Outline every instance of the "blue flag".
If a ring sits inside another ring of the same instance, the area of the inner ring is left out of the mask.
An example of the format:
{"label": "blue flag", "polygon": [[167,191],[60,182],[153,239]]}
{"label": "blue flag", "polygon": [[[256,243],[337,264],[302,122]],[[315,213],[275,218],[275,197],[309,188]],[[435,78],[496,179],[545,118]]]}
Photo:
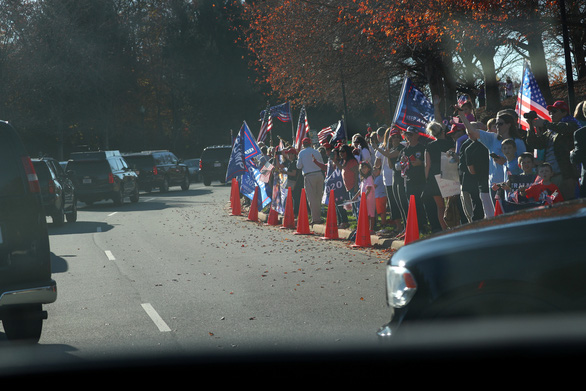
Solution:
{"label": "blue flag", "polygon": [[403,130],[406,130],[409,125],[419,129],[424,132],[427,124],[434,120],[434,110],[432,102],[417,88],[413,84],[409,78],[405,77],[400,97],[397,106],[393,123]]}
{"label": "blue flag", "polygon": [[346,138],[345,124],[344,120],[340,120],[337,125],[337,127],[330,141],[330,143],[333,147],[335,144],[335,142],[343,140]]}
{"label": "blue flag", "polygon": [[234,141],[226,175],[226,182],[230,181],[233,178],[244,174],[248,171],[245,162],[261,154],[260,148],[259,148],[246,123],[244,122],[237,136]]}
{"label": "blue flag", "polygon": [[324,185],[324,191],[322,200],[322,204],[329,205],[329,199],[330,191],[334,189],[334,196],[336,204],[338,204],[344,201],[348,200],[348,193],[344,185],[341,171],[335,166],[330,165],[327,172]]}
{"label": "blue flag", "polygon": [[240,192],[249,199],[253,200],[257,185],[259,189],[258,201],[259,205],[258,206],[260,210],[271,202],[271,199],[268,195],[266,189],[266,184],[261,179],[261,174],[254,161],[250,159],[245,161],[245,163],[247,170],[242,176]]}
{"label": "blue flag", "polygon": [[[270,116],[272,117],[276,117],[282,122],[290,122],[292,119],[291,111],[289,102],[285,102],[285,103],[271,107],[269,108]],[[266,110],[263,110],[260,114],[260,118],[264,118]]]}

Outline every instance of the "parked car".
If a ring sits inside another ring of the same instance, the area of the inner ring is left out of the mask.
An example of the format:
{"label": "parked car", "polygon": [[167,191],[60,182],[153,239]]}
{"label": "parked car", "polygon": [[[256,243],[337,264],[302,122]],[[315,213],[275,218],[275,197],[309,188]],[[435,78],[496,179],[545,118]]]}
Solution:
{"label": "parked car", "polygon": [[172,152],[162,150],[160,151],[145,151],[137,153],[125,153],[123,156],[131,167],[138,173],[140,188],[148,192],[157,187],[161,192],[167,192],[170,186],[181,186],[182,190],[188,190],[190,185],[188,166],[175,156]]}
{"label": "parked car", "polygon": [[226,173],[232,149],[232,147],[228,145],[219,145],[217,146],[209,146],[204,149],[200,158],[200,174],[205,186],[210,186],[212,181],[217,180],[221,183],[225,183]]}
{"label": "parked car", "polygon": [[189,159],[185,160],[185,164],[187,165],[191,182],[197,182],[201,181],[200,172],[200,161],[199,157],[194,159]]}
{"label": "parked car", "polygon": [[409,244],[399,249],[391,258],[387,266],[386,276],[387,302],[391,310],[391,321],[379,330],[378,335],[383,338],[406,336],[414,326],[431,325],[443,320],[490,319],[507,316],[572,313],[584,312],[586,308],[586,262],[583,239],[586,222],[586,199],[580,199],[551,206],[524,210],[465,225],[452,231]]}
{"label": "parked car", "polygon": [[78,200],[90,205],[97,201],[106,200],[112,200],[117,205],[121,205],[124,201],[125,197],[129,197],[131,202],[139,202],[139,193],[138,176],[129,166],[119,151],[97,151],[95,152],[75,152],[70,155],[70,159],[67,165],[67,169],[71,174],[74,179],[74,183]]}
{"label": "parked car", "polygon": [[75,194],[75,189],[72,181],[66,174],[57,160],[49,158],[42,158],[38,159],[32,159],[33,164],[40,184],[43,203],[46,215],[52,217],[52,220],[55,225],[62,225],[66,218],[68,222],[75,222],[77,219],[77,200]]}
{"label": "parked car", "polygon": [[51,265],[49,239],[45,214],[42,202],[41,189],[34,166],[14,128],[6,122],[0,120],[0,290],[0,316],[6,336],[9,340],[23,340],[38,342],[41,335],[43,320],[47,318],[47,312],[43,310],[43,305],[55,302],[57,297],[57,284],[51,277]]}

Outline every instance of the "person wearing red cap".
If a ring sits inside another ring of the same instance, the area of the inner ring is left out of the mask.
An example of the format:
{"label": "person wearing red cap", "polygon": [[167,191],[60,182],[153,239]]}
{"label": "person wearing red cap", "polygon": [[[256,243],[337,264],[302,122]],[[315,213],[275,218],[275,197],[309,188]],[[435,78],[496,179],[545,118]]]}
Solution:
{"label": "person wearing red cap", "polygon": [[304,185],[312,219],[311,224],[322,224],[321,213],[321,204],[324,188],[324,175],[322,169],[314,161],[314,157],[319,163],[323,163],[321,153],[312,147],[311,140],[306,136],[302,141],[303,149],[298,153],[297,168],[302,171],[304,180]]}
{"label": "person wearing red cap", "polygon": [[543,161],[549,163],[553,170],[554,174],[552,178],[552,182],[557,185],[564,199],[568,200],[576,198],[579,174],[576,166],[571,163],[570,158],[570,153],[573,148],[573,136],[579,125],[575,118],[570,114],[569,106],[564,101],[557,101],[547,107],[551,117],[551,122],[541,118],[529,119],[527,121],[529,125],[526,141],[529,148],[545,151]]}

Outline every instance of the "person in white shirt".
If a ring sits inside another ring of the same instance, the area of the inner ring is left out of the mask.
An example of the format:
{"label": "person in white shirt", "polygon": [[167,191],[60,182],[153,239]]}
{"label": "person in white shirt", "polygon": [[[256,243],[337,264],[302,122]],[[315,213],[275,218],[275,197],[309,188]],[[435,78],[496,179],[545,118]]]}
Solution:
{"label": "person in white shirt", "polygon": [[304,184],[307,200],[312,218],[311,224],[320,224],[323,222],[321,218],[321,204],[324,188],[324,174],[320,167],[314,161],[314,157],[318,162],[323,163],[321,153],[312,147],[310,139],[307,137],[302,140],[303,149],[298,153],[297,168],[302,171],[304,179]]}

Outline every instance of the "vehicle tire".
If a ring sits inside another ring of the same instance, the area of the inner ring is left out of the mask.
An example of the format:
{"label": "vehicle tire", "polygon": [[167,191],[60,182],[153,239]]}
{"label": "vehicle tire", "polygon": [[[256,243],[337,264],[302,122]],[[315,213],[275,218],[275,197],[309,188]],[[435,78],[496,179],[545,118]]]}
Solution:
{"label": "vehicle tire", "polygon": [[21,307],[8,310],[3,316],[2,322],[5,333],[8,340],[32,343],[37,343],[40,338],[42,330],[43,316],[42,307],[39,303],[34,305],[22,306]]}
{"label": "vehicle tire", "polygon": [[57,226],[60,226],[64,224],[65,220],[65,216],[63,202],[60,207],[52,216],[53,224]]}
{"label": "vehicle tire", "polygon": [[204,177],[203,180],[205,186],[210,186],[211,184],[211,179],[206,177]]}
{"label": "vehicle tire", "polygon": [[71,223],[75,223],[77,220],[77,213],[78,215],[77,206],[77,199],[74,198],[72,206],[72,211],[68,214],[66,214],[66,216],[67,222]]}
{"label": "vehicle tire", "polygon": [[130,196],[130,201],[133,203],[137,203],[139,200],[139,191],[138,186],[135,186],[135,189],[131,197]]}
{"label": "vehicle tire", "polygon": [[168,178],[165,177],[162,184],[159,189],[161,193],[162,192],[168,192],[169,190],[169,182]]}
{"label": "vehicle tire", "polygon": [[124,200],[124,189],[122,185],[121,185],[119,190],[117,194],[114,195],[113,200],[114,204],[118,206],[123,204]]}
{"label": "vehicle tire", "polygon": [[184,191],[188,190],[190,186],[190,180],[188,175],[185,175],[181,187]]}

